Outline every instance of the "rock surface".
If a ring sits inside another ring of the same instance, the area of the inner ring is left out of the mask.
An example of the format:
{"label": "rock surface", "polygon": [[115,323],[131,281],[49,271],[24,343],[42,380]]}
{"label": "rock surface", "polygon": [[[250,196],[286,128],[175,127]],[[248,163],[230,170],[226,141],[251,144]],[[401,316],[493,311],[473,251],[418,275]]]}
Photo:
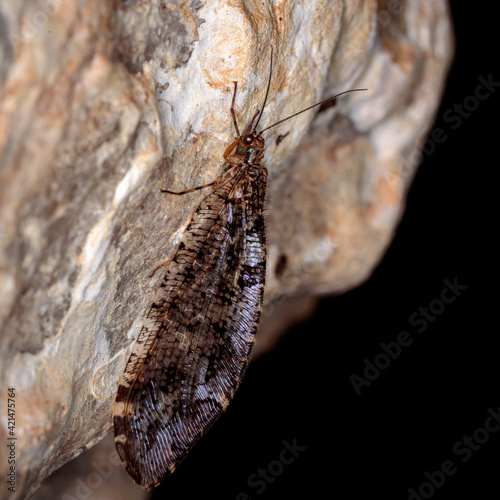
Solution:
{"label": "rock surface", "polygon": [[[389,245],[404,208],[405,195],[419,161],[419,151],[433,122],[453,54],[452,31],[446,1],[336,0],[246,2],[239,0],[151,0],[116,2],[61,0],[44,1],[22,0],[0,6],[0,255],[1,387],[16,388],[16,492],[11,498],[24,498],[34,492],[46,476],[103,438],[111,429],[111,408],[118,379],[163,273],[147,276],[156,265],[172,256],[191,214],[204,195],[202,191],[178,198],[160,193],[162,185],[177,191],[215,180],[223,165],[222,153],[234,136],[229,110],[234,80],[239,82],[236,111],[241,130],[263,101],[270,67],[270,47],[275,48],[271,92],[262,120],[263,128],[337,92],[357,87],[369,90],[340,97],[332,107],[305,113],[266,132],[266,164],[270,170],[268,231],[269,267],[263,330],[272,334],[291,320],[285,298],[346,291],[367,278]],[[0,438],[7,438],[6,395],[1,395]],[[2,446],[0,460],[2,478],[8,471],[6,448]]]}

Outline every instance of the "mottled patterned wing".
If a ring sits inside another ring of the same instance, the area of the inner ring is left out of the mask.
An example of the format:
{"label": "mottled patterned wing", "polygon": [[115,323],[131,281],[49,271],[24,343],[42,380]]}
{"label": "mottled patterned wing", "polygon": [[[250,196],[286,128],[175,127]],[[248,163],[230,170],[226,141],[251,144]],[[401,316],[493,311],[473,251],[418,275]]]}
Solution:
{"label": "mottled patterned wing", "polygon": [[116,447],[128,473],[144,488],[153,488],[172,472],[194,444],[225,409],[240,381],[247,364],[260,316],[265,278],[264,203],[267,172],[262,166],[261,173],[255,180],[245,168],[236,169],[236,174],[221,183],[202,202],[193,216],[159,290],[121,379],[114,406],[114,423]]}

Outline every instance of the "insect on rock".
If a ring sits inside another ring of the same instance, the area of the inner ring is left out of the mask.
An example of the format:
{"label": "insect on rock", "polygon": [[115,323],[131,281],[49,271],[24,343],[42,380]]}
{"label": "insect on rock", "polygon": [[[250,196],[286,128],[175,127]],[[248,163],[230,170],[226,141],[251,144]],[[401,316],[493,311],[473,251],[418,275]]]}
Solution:
{"label": "insect on rock", "polygon": [[346,93],[365,89],[349,90],[309,107],[257,132],[270,89],[272,70],[272,52],[271,68],[262,110],[256,111],[246,129],[240,135],[234,110],[237,86],[235,81],[231,107],[232,118],[237,137],[224,153],[226,165],[222,174],[216,181],[181,192],[161,191],[175,195],[183,195],[197,190],[213,187],[193,215],[156,295],[120,380],[113,409],[113,418],[116,448],[126,470],[137,483],[148,490],[154,488],[170,475],[194,445],[226,408],[241,380],[248,363],[261,313],[266,271],[266,248],[264,214],[264,202],[268,171],[262,163],[265,145],[263,132],[297,115]]}

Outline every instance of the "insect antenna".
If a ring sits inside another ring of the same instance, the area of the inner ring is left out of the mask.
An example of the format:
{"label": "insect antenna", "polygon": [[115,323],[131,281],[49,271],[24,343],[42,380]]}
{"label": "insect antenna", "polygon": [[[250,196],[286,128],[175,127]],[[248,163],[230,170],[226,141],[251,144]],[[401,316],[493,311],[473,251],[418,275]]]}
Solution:
{"label": "insect antenna", "polygon": [[[285,118],[265,128],[257,134],[259,135],[268,130],[292,118],[313,108],[321,105],[327,102],[331,101],[344,94],[351,92],[360,91],[365,91],[369,89],[349,89],[351,90],[344,91],[334,96],[317,103],[304,109]],[[267,99],[267,93],[266,96]]]}
{"label": "insect antenna", "polygon": [[273,60],[273,47],[271,46],[270,67],[270,71],[268,83],[267,87],[264,101],[259,115],[254,127],[254,131],[256,131],[258,124],[259,123],[263,113],[267,100],[270,88],[272,78]]}

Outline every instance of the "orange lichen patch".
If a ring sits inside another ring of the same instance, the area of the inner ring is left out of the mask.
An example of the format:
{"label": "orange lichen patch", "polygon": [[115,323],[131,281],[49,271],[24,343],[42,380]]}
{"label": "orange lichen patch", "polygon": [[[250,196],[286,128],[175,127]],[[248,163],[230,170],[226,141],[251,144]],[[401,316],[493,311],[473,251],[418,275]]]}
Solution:
{"label": "orange lichen patch", "polygon": [[396,42],[394,39],[386,35],[381,35],[381,44],[383,49],[391,54],[393,60],[404,72],[409,73],[414,67],[416,56],[415,47],[407,42],[401,41]]}
{"label": "orange lichen patch", "polygon": [[372,225],[377,227],[388,225],[388,220],[384,221],[387,217],[391,220],[394,220],[395,214],[399,209],[404,192],[404,187],[403,178],[394,175],[381,178],[376,182],[373,188],[374,195],[373,202],[370,206],[366,214],[367,221]]}
{"label": "orange lichen patch", "polygon": [[375,190],[376,198],[383,206],[387,207],[391,207],[399,205],[402,195],[403,184],[400,177],[396,176],[389,177],[384,177],[378,180],[375,186]]}
{"label": "orange lichen patch", "polygon": [[[256,47],[252,42],[252,25],[245,16],[238,17],[236,23],[233,10],[229,4],[219,8],[217,15],[220,20],[217,31],[213,33],[215,37],[214,42],[202,52],[199,62],[204,80],[209,86],[223,90],[234,81],[241,81],[241,85],[248,80],[247,72],[251,65],[252,58],[255,53]],[[241,40],[245,42],[237,43]]]}

